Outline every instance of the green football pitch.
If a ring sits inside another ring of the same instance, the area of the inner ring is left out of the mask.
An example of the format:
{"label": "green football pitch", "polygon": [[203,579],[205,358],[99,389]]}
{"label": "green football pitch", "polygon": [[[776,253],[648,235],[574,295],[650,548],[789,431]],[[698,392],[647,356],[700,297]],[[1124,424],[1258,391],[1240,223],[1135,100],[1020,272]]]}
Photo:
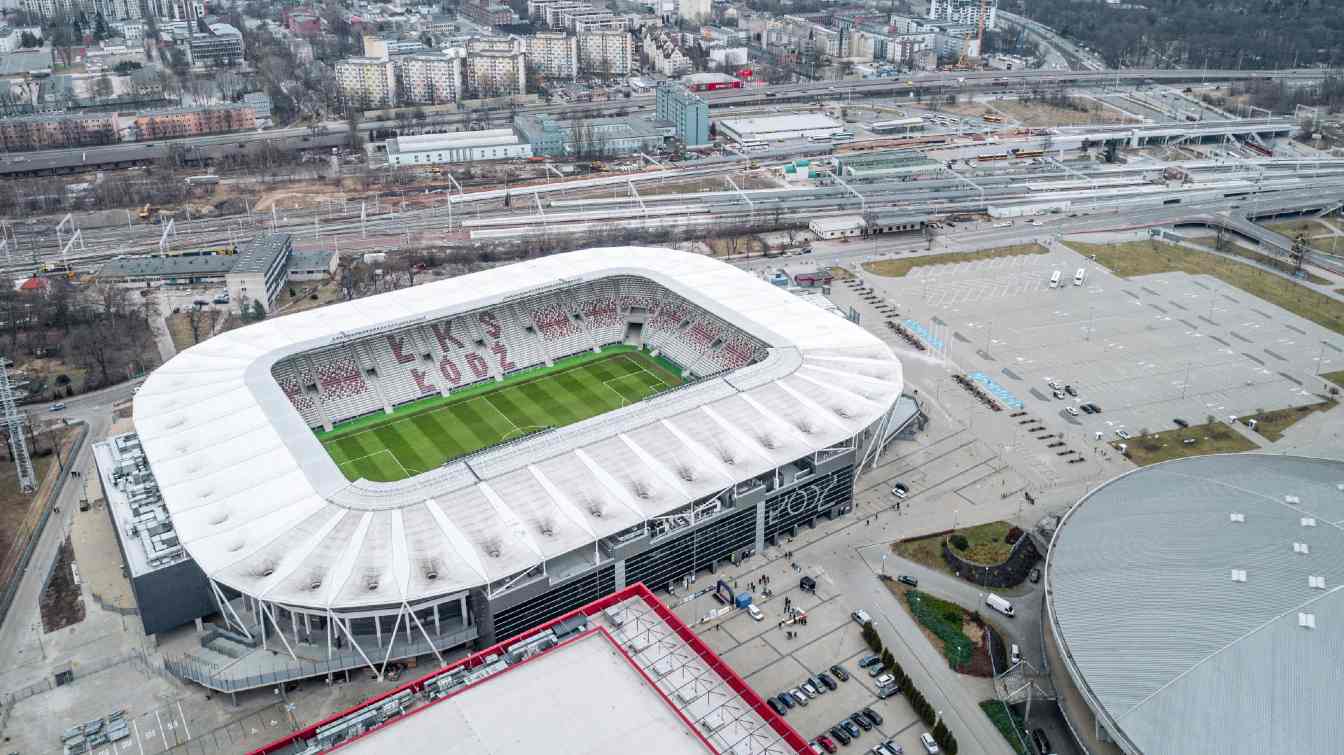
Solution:
{"label": "green football pitch", "polygon": [[598,354],[583,354],[511,375],[502,382],[473,386],[445,397],[436,396],[399,407],[391,414],[359,418],[316,435],[349,480],[396,481],[427,471],[455,458],[544,429],[566,425],[630,404],[682,383],[678,368],[666,359],[652,357],[631,347],[613,346]]}

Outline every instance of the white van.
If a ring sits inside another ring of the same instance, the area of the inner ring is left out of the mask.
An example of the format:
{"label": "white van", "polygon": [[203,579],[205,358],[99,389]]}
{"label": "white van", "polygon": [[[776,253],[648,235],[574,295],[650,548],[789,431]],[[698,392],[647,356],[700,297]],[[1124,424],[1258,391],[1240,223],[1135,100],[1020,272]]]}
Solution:
{"label": "white van", "polygon": [[1011,644],[1010,663],[1015,665],[1021,662],[1021,656],[1019,646],[1016,644]]}
{"label": "white van", "polygon": [[1061,273],[1059,270],[1055,270],[1053,273],[1049,284],[1051,288],[1058,288],[1060,284],[1061,280]]}
{"label": "white van", "polygon": [[1076,272],[1072,283],[1076,286],[1082,286],[1085,280],[1086,272],[1084,268],[1079,268]]}
{"label": "white van", "polygon": [[1014,611],[1012,603],[996,594],[990,593],[984,602],[990,607],[1008,617],[1014,617]]}

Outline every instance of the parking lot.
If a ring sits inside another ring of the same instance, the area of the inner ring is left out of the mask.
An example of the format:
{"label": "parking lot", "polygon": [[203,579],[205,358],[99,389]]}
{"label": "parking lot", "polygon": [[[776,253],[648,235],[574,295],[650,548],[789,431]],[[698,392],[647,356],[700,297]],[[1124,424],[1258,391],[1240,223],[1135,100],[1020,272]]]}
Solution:
{"label": "parking lot", "polygon": [[[757,584],[756,603],[762,610],[763,618],[755,621],[746,611],[730,611],[725,618],[705,622],[718,628],[697,627],[700,636],[761,695],[775,698],[796,688],[807,701],[785,710],[786,720],[810,742],[824,734],[835,740],[828,730],[865,708],[871,708],[883,722],[864,731],[843,750],[866,752],[890,738],[906,753],[923,753],[918,736],[927,730],[900,694],[880,700],[873,677],[858,665],[861,659],[871,654],[860,636],[860,629],[850,616],[852,608],[824,573],[816,574],[816,594],[799,589],[799,575],[786,566],[771,569],[773,596],[765,599]],[[721,608],[712,595],[707,593],[676,606],[677,613],[692,624]],[[802,690],[804,681],[824,673],[837,685],[835,691],[822,686],[813,697]],[[785,598],[805,615],[807,624],[783,624]],[[842,682],[829,669],[838,664],[851,678]],[[693,587],[704,590],[713,586],[703,578]]]}
{"label": "parking lot", "polygon": [[[1130,434],[1171,428],[1176,418],[1198,425],[1211,416],[1221,420],[1262,411],[1312,403],[1325,387],[1315,374],[1339,369],[1344,360],[1344,338],[1208,276],[1166,273],[1129,280],[1117,278],[1080,255],[1057,244],[1050,253],[912,269],[904,278],[865,277],[905,318],[921,323],[936,356],[948,358],[961,373],[979,373],[996,384],[996,395],[1023,400],[1025,410],[1044,417],[1081,443],[1115,440],[1119,431]],[[1080,268],[1086,271],[1083,285],[1073,285],[1074,273]],[[1071,388],[1060,400],[1050,383]],[[1096,404],[1102,412],[1077,411],[1084,404]],[[1050,287],[1053,272],[1061,271],[1060,286]]]}

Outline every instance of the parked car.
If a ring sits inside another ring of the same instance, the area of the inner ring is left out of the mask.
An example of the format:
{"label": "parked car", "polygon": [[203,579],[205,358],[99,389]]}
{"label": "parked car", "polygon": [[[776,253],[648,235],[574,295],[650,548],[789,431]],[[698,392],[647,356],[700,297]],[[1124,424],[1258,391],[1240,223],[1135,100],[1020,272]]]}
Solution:
{"label": "parked car", "polygon": [[836,690],[838,687],[838,683],[825,673],[823,672],[817,675],[817,677],[822,684],[829,690]]}
{"label": "parked car", "polygon": [[764,617],[763,613],[759,607],[754,604],[748,604],[747,610],[752,619],[758,621],[762,621]]}
{"label": "parked car", "polygon": [[940,749],[930,733],[924,731],[920,736],[920,742],[928,755],[937,755],[940,751]]}
{"label": "parked car", "polygon": [[836,740],[842,745],[848,745],[852,740],[852,738],[844,729],[837,725],[832,727],[829,731],[830,736]]}
{"label": "parked car", "polygon": [[841,721],[839,725],[854,739],[857,739],[861,737],[863,732],[859,725],[852,719],[848,718]]}
{"label": "parked car", "polygon": [[817,691],[818,695],[825,694],[830,688],[825,685],[817,675],[809,677],[808,681],[812,686]]}
{"label": "parked car", "polygon": [[868,720],[866,716],[859,713],[855,713],[846,722],[853,722],[849,725],[856,725],[864,731],[870,731],[873,727],[872,722]]}
{"label": "parked car", "polygon": [[1122,429],[1115,430],[1115,435],[1122,440],[1128,440],[1131,436],[1126,430]]}
{"label": "parked car", "polygon": [[817,737],[816,742],[828,753],[832,754],[836,753],[838,749],[833,741],[825,735],[821,735]]}
{"label": "parked car", "polygon": [[1097,404],[1093,403],[1088,403],[1087,406],[1090,406],[1093,412],[1098,414],[1102,413],[1102,409]]}
{"label": "parked car", "polygon": [[805,695],[809,698],[816,698],[819,694],[815,688],[808,682],[803,682],[800,686],[800,688]]}
{"label": "parked car", "polygon": [[868,668],[881,663],[881,658],[876,655],[869,655],[860,660],[858,664],[859,668]]}
{"label": "parked car", "polygon": [[903,499],[907,497],[909,490],[905,484],[900,482],[896,482],[891,489],[891,494],[899,499]]}
{"label": "parked car", "polygon": [[823,748],[816,740],[809,742],[809,748],[813,755],[825,755],[826,752]]}
{"label": "parked car", "polygon": [[767,703],[777,715],[785,715],[787,710],[786,706],[781,703],[778,699],[772,697],[767,699]]}
{"label": "parked car", "polygon": [[883,724],[884,720],[879,714],[870,707],[865,707],[859,712],[864,716],[875,726],[879,726]]}
{"label": "parked car", "polygon": [[830,671],[839,681],[844,682],[849,681],[850,677],[849,673],[841,666],[838,664],[830,667]]}
{"label": "parked car", "polygon": [[1050,746],[1050,743],[1043,729],[1037,728],[1032,731],[1032,739],[1038,751],[1042,755],[1051,755],[1053,751]]}
{"label": "parked car", "polygon": [[1090,403],[1079,404],[1079,408],[1085,413],[1090,414],[1094,414],[1095,410]]}
{"label": "parked car", "polygon": [[1033,583],[1039,583],[1041,577],[1041,573],[1039,568],[1034,567],[1030,571],[1028,577],[1029,581]]}
{"label": "parked car", "polygon": [[49,405],[49,412],[58,412],[64,410],[67,406],[62,402],[56,402]]}
{"label": "parked car", "polygon": [[861,609],[851,612],[851,619],[861,626],[870,622],[871,620],[871,616]]}
{"label": "parked car", "polygon": [[918,586],[918,581],[915,577],[908,575],[898,575],[897,581],[916,589]]}
{"label": "parked car", "polygon": [[1065,392],[1061,390],[1056,390],[1052,392],[1055,399],[1064,399],[1066,396]]}
{"label": "parked car", "polygon": [[1189,423],[1181,418],[1174,418],[1173,423],[1179,428],[1184,429],[1189,427]]}
{"label": "parked car", "polygon": [[878,688],[877,693],[877,697],[880,699],[885,699],[899,694],[899,688],[894,684],[883,686]]}
{"label": "parked car", "polygon": [[1077,397],[1078,394],[1076,390],[1072,385],[1066,384],[1064,387],[1065,392],[1072,397]]}
{"label": "parked car", "polygon": [[875,678],[875,684],[880,687],[890,685],[896,681],[893,675],[884,673]]}
{"label": "parked car", "polygon": [[802,707],[806,707],[808,704],[808,698],[802,691],[797,688],[794,688],[788,691],[797,704]]}
{"label": "parked car", "polygon": [[884,673],[884,666],[881,664],[876,664],[868,668],[869,676],[875,679]]}
{"label": "parked car", "polygon": [[898,744],[891,740],[886,740],[878,745],[875,749],[880,755],[903,755],[903,748]]}
{"label": "parked car", "polygon": [[1065,409],[1066,413],[1072,416],[1079,416],[1079,409],[1071,406]]}
{"label": "parked car", "polygon": [[797,705],[789,691],[777,695],[777,699],[784,704],[786,708],[791,709]]}

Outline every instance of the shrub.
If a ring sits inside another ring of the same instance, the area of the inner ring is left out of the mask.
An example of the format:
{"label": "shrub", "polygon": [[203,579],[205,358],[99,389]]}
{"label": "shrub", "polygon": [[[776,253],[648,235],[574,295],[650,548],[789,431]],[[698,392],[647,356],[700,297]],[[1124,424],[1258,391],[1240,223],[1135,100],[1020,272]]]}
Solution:
{"label": "shrub", "polygon": [[890,672],[894,672],[897,665],[895,660],[889,649],[884,649],[882,653],[882,665]]}
{"label": "shrub", "polygon": [[1016,543],[1021,538],[1024,533],[1020,527],[1012,526],[1006,534],[1004,542],[1011,545]]}
{"label": "shrub", "polygon": [[954,534],[949,538],[949,542],[958,550],[965,551],[969,548],[969,543],[966,537],[960,534]]}
{"label": "shrub", "polygon": [[862,636],[866,643],[874,653],[882,654],[883,648],[880,636],[870,621],[865,623],[862,630]]}

